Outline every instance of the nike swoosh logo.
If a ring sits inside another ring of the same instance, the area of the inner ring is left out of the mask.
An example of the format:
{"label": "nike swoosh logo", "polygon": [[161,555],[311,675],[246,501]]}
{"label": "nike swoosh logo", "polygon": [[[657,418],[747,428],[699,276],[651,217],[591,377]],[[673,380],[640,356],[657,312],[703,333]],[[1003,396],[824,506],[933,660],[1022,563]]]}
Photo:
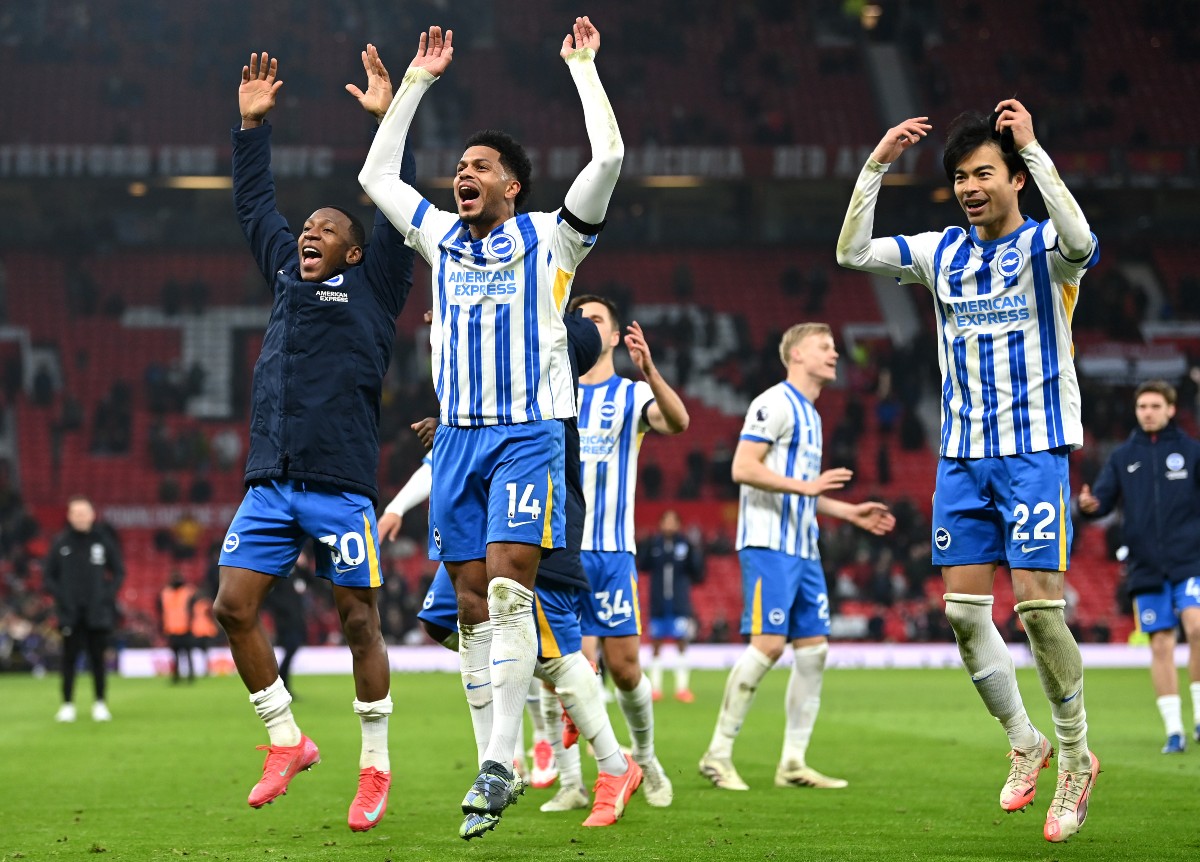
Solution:
{"label": "nike swoosh logo", "polygon": [[505,663],[518,661],[518,658],[507,658],[509,659],[493,660],[492,663],[493,666]]}
{"label": "nike swoosh logo", "polygon": [[534,520],[529,520],[521,522],[515,522],[509,519],[508,524],[508,528],[514,528],[535,523]]}
{"label": "nike swoosh logo", "polygon": [[1066,703],[1072,700],[1077,697],[1081,690],[1077,690],[1076,692],[1072,694],[1067,697],[1062,698],[1061,702]]}
{"label": "nike swoosh logo", "polygon": [[953,270],[944,270],[944,274],[948,277],[961,274],[965,272],[970,271],[965,267]]}
{"label": "nike swoosh logo", "polygon": [[1131,473],[1135,472],[1140,466],[1140,462],[1135,462],[1127,466],[1127,472]]}
{"label": "nike swoosh logo", "polygon": [[288,764],[283,771],[278,774],[282,777],[286,777],[290,769],[292,764]]}
{"label": "nike swoosh logo", "polygon": [[467,683],[465,687],[469,690],[476,690],[487,686],[491,684],[490,682],[486,683],[478,684]]}
{"label": "nike swoosh logo", "polygon": [[370,812],[365,812],[366,819],[370,822],[375,822],[379,815],[381,810],[385,804],[385,800],[381,799],[376,808]]}
{"label": "nike swoosh logo", "polygon": [[1023,544],[1020,549],[1022,553],[1026,553],[1026,554],[1049,547],[1049,545],[1043,544],[1044,545],[1028,546]]}

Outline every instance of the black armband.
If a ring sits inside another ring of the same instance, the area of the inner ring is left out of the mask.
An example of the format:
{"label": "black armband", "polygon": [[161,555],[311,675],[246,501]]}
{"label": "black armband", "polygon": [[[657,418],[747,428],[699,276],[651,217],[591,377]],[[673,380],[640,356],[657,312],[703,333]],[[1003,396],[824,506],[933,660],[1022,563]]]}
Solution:
{"label": "black armband", "polygon": [[567,224],[580,233],[586,235],[590,235],[597,234],[602,231],[605,226],[607,219],[597,224],[590,224],[583,221],[569,211],[564,203],[560,211],[562,218]]}

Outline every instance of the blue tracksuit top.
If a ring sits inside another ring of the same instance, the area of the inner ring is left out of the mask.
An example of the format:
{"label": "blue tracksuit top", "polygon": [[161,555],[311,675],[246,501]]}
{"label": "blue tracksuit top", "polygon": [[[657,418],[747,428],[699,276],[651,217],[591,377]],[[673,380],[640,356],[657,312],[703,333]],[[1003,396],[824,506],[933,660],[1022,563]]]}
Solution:
{"label": "blue tracksuit top", "polygon": [[[395,319],[404,305],[412,283],[412,251],[379,211],[361,263],[317,284],[301,280],[298,240],[277,208],[270,164],[270,125],[232,131],[233,194],[238,218],[256,261],[272,291],[273,301],[262,349],[253,372],[250,440],[245,477],[247,485],[266,480],[303,480],[323,483],[377,500],[378,430],[383,377],[389,364],[395,336]],[[406,151],[401,176],[409,183],[415,182],[415,162]]]}
{"label": "blue tracksuit top", "polygon": [[1122,505],[1124,541],[1129,550],[1127,569],[1130,593],[1160,590],[1164,583],[1180,583],[1200,573],[1200,444],[1172,423],[1155,435],[1150,435],[1138,428],[1133,431],[1127,441],[1114,450],[1095,482],[1093,493],[1101,503],[1095,517],[1109,513],[1120,500]]}

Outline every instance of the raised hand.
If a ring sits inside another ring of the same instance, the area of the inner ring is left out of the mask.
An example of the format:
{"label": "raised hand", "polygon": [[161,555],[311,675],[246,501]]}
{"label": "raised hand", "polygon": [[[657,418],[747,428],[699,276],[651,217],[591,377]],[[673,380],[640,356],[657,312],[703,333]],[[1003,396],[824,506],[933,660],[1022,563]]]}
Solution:
{"label": "raised hand", "polygon": [[387,71],[374,45],[369,43],[361,54],[363,66],[367,76],[367,91],[363,91],[353,84],[346,84],[344,89],[356,98],[362,107],[380,120],[385,115],[393,97],[393,87]]}
{"label": "raised hand", "polygon": [[600,48],[600,34],[588,17],[584,16],[575,19],[572,32],[565,36],[560,51],[560,56],[565,59],[578,50],[589,48],[596,54]]}
{"label": "raised hand", "polygon": [[853,477],[853,471],[847,468],[834,468],[822,472],[815,480],[810,481],[808,485],[815,490],[805,493],[809,496],[818,496],[829,491],[843,488]]}
{"label": "raised hand", "polygon": [[932,127],[928,122],[929,117],[916,117],[904,121],[887,131],[870,156],[880,164],[889,164],[894,161],[906,150],[928,134]]}
{"label": "raised hand", "polygon": [[239,110],[244,123],[248,121],[257,126],[275,105],[276,95],[283,82],[277,79],[278,60],[270,57],[264,52],[260,56],[254,52],[250,56],[249,65],[243,67],[239,92]]}
{"label": "raised hand", "polygon": [[1011,130],[1013,137],[1013,143],[1018,151],[1035,140],[1031,114],[1016,98],[1000,101],[994,110],[999,113],[997,120],[996,130],[1000,132]]}
{"label": "raised hand", "polygon": [[378,531],[380,543],[394,540],[399,534],[402,523],[402,517],[393,513],[386,513],[378,519]]}
{"label": "raised hand", "polygon": [[855,505],[847,520],[864,530],[875,535],[883,535],[894,529],[896,521],[894,516],[884,503],[871,501]]}
{"label": "raised hand", "polygon": [[440,76],[445,72],[453,58],[452,30],[446,30],[444,37],[440,26],[431,26],[427,32],[423,32],[420,37],[418,50],[410,64],[410,68],[420,68],[435,76]]}
{"label": "raised hand", "polygon": [[624,342],[634,363],[645,376],[649,375],[654,367],[649,347],[645,340],[644,334],[639,324],[635,320],[627,328],[627,333],[624,337]]}

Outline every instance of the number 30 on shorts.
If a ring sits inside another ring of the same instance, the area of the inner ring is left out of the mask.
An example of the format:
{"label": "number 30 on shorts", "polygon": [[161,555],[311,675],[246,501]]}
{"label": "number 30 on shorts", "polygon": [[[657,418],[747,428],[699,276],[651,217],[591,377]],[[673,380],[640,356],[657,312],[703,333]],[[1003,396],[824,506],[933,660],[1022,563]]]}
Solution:
{"label": "number 30 on shorts", "polygon": [[1014,542],[1024,542],[1030,540],[1031,536],[1029,531],[1025,529],[1027,522],[1034,518],[1032,540],[1039,540],[1052,541],[1056,539],[1056,532],[1045,529],[1054,523],[1057,516],[1057,509],[1050,501],[1042,501],[1033,506],[1032,510],[1024,503],[1019,503],[1014,507],[1013,514],[1016,521],[1012,529],[1012,538]]}
{"label": "number 30 on shorts", "polygon": [[328,547],[335,563],[356,566],[362,563],[367,557],[366,543],[362,534],[357,532],[348,532],[339,538],[336,534],[319,537],[318,541]]}

